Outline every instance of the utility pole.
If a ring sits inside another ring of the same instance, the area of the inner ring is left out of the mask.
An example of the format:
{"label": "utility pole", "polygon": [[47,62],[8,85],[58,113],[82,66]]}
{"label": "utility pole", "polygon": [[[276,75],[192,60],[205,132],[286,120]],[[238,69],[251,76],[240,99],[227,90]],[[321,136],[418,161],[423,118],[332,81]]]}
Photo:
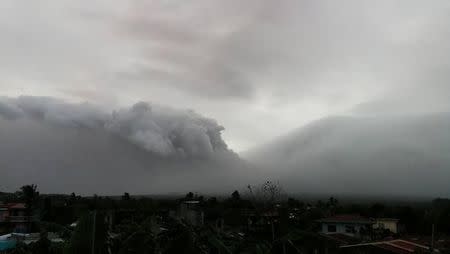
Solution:
{"label": "utility pole", "polygon": [[434,252],[435,238],[435,225],[433,222],[432,226],[432,230],[431,241],[431,252]]}
{"label": "utility pole", "polygon": [[95,254],[95,242],[96,226],[96,215],[97,211],[95,209],[93,215],[94,216],[93,219],[93,224],[92,241],[91,250],[91,254]]}
{"label": "utility pole", "polygon": [[275,240],[275,230],[274,225],[273,218],[271,218],[271,224],[272,238],[273,243]]}

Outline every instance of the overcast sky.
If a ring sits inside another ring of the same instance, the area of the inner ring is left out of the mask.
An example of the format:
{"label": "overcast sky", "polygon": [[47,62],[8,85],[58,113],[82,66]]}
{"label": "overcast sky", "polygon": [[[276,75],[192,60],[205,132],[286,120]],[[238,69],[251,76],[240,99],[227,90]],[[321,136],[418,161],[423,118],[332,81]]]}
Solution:
{"label": "overcast sky", "polygon": [[239,152],[258,145],[318,118],[339,114],[401,114],[449,111],[450,85],[450,1],[385,0],[310,1],[202,0],[191,1],[161,0],[136,0],[122,1],[100,0],[44,0],[38,1],[16,0],[2,0],[0,6],[0,95],[15,97],[19,95],[50,96],[73,101],[88,101],[104,107],[118,108],[131,105],[139,101],[147,101],[177,108],[188,108],[216,120],[225,127],[224,138],[231,148]]}

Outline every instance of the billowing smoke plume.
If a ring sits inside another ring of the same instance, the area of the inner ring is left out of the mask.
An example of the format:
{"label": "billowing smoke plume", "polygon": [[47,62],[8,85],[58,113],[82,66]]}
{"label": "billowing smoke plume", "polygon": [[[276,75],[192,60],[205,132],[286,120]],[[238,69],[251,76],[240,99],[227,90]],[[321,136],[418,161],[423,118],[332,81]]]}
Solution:
{"label": "billowing smoke plume", "polygon": [[164,156],[170,156],[175,155],[185,157],[211,157],[215,151],[224,151],[228,149],[221,137],[221,132],[224,128],[220,126],[213,120],[205,118],[191,111],[179,111],[159,106],[152,106],[147,103],[141,102],[136,104],[129,109],[121,110],[113,113],[111,118],[106,122],[106,129],[118,134],[143,147],[148,150],[152,151]]}
{"label": "billowing smoke plume", "polygon": [[121,137],[151,152],[164,157],[191,158],[210,158],[219,153],[230,153],[220,134],[225,129],[214,120],[203,117],[195,112],[178,110],[142,102],[137,103],[129,109],[122,109],[109,113],[87,103],[73,104],[53,98],[41,97],[22,96],[17,98],[0,97],[0,116],[7,119],[28,118],[36,119],[63,126],[89,128],[97,130],[103,130]]}
{"label": "billowing smoke plume", "polygon": [[401,195],[434,197],[439,196],[448,198],[450,191],[448,180],[450,176],[450,114],[446,113],[395,117],[378,116],[374,117],[330,117],[312,123],[247,154],[249,160],[270,171],[276,171],[276,175],[285,186],[287,190],[294,192],[305,192],[335,194],[372,195]]}

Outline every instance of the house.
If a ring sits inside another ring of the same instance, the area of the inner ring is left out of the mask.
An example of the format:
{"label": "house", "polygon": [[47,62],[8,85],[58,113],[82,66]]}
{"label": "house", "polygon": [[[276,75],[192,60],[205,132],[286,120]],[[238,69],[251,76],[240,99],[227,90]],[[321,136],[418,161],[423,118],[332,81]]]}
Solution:
{"label": "house", "polygon": [[16,233],[25,233],[29,231],[31,226],[32,218],[31,216],[28,216],[26,204],[22,203],[9,203],[7,204],[0,205],[0,231],[12,231]]}
{"label": "house", "polygon": [[241,212],[241,216],[245,218],[247,222],[247,228],[251,231],[257,231],[262,228],[267,226],[267,225],[271,226],[273,224],[278,224],[280,216],[277,210],[270,210],[263,212],[258,212],[254,210],[248,209],[243,209]]}
{"label": "house", "polygon": [[257,236],[273,240],[280,230],[280,214],[277,209],[272,209],[264,211],[259,211],[251,209],[241,209],[241,217],[243,218],[242,225],[243,227],[246,223],[246,228],[240,228],[247,233],[254,235],[259,235]]}
{"label": "house", "polygon": [[0,205],[0,234],[5,233],[7,232],[9,228],[8,227],[7,218],[9,214],[8,207],[4,205]]}
{"label": "house", "polygon": [[369,231],[374,223],[374,221],[368,218],[357,215],[348,215],[337,215],[330,217],[322,219],[318,221],[321,225],[321,234],[342,234],[354,237],[359,237],[364,233]]}
{"label": "house", "polygon": [[28,210],[25,204],[23,203],[11,203],[13,204],[8,204],[9,216],[6,218],[13,229],[13,232],[20,233],[25,233],[29,231],[31,226],[32,218],[32,217],[27,215],[27,210]]}
{"label": "house", "polygon": [[180,205],[179,209],[179,213],[178,217],[183,220],[194,226],[203,226],[204,224],[204,213],[200,207],[200,202],[198,201],[183,201]]}
{"label": "house", "polygon": [[399,220],[398,219],[390,218],[375,218],[374,221],[373,228],[376,229],[388,230],[391,232],[396,234],[399,233],[398,230],[398,224]]}
{"label": "house", "polygon": [[0,205],[0,223],[2,223],[6,222],[6,220],[9,214],[8,209],[8,207],[4,205]]}

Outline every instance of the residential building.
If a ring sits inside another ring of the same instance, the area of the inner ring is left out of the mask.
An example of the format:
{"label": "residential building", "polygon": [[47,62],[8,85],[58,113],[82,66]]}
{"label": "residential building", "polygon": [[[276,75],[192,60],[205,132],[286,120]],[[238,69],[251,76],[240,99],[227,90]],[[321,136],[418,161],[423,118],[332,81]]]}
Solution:
{"label": "residential building", "polygon": [[391,232],[396,234],[399,233],[398,230],[398,219],[390,218],[375,218],[374,221],[373,228],[376,229],[381,229],[388,230]]}
{"label": "residential building", "polygon": [[9,228],[8,227],[7,218],[9,214],[8,207],[4,205],[0,205],[0,234],[5,233],[7,233]]}
{"label": "residential building", "polygon": [[0,205],[0,231],[6,231],[18,233],[27,233],[30,229],[32,220],[32,216],[28,216],[26,204],[22,203],[10,203],[6,204]]}
{"label": "residential building", "polygon": [[6,222],[6,220],[9,214],[8,207],[4,205],[0,205],[0,223]]}
{"label": "residential building", "polygon": [[354,237],[359,237],[364,233],[369,231],[374,223],[374,221],[368,218],[357,215],[337,215],[331,217],[325,218],[318,221],[321,225],[321,233],[326,234],[343,234]]}
{"label": "residential building", "polygon": [[200,207],[200,202],[198,201],[184,201],[180,204],[179,211],[179,217],[190,224],[194,226],[200,226],[204,225],[204,213]]}

